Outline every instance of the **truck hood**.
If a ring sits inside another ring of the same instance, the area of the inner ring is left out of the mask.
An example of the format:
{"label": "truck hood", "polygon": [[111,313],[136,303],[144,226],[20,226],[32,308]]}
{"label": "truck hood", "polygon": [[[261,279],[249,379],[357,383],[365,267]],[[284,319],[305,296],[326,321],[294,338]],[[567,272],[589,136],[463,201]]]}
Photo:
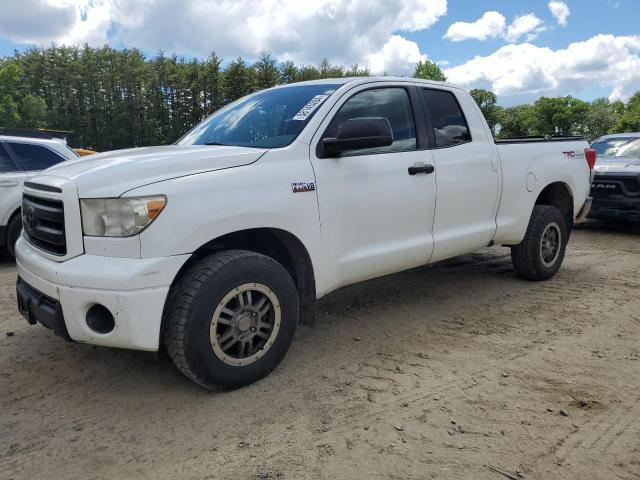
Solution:
{"label": "truck hood", "polygon": [[[204,145],[186,146],[167,146],[136,148],[103,153],[63,162],[44,171],[41,176],[54,176],[73,181],[77,187],[80,197],[98,197],[119,196],[131,189],[165,180],[216,170],[247,165],[256,161],[268,150],[252,148],[228,146],[208,146]],[[32,180],[37,183],[37,177]]]}
{"label": "truck hood", "polygon": [[640,158],[635,157],[607,156],[598,156],[596,162],[594,169],[598,174],[611,173],[640,173]]}

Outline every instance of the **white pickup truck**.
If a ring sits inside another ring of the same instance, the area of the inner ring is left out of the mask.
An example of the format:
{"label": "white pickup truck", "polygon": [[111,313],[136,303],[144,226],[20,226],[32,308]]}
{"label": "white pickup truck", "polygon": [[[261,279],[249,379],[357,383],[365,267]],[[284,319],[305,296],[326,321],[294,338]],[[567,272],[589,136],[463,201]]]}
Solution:
{"label": "white pickup truck", "polygon": [[181,371],[192,380],[209,389],[242,387],[267,375],[284,358],[299,322],[314,323],[316,299],[343,286],[442,260],[494,244],[511,246],[514,269],[521,278],[547,280],[559,270],[574,221],[588,214],[590,179],[596,156],[585,141],[575,138],[494,140],[479,108],[465,91],[447,84],[404,78],[356,78],[306,82],[262,91],[241,99],[214,113],[173,145],[116,151],[61,164],[24,183],[22,208],[24,231],[17,244],[18,308],[30,323],[41,323],[67,339],[98,345],[153,351],[164,348]]}

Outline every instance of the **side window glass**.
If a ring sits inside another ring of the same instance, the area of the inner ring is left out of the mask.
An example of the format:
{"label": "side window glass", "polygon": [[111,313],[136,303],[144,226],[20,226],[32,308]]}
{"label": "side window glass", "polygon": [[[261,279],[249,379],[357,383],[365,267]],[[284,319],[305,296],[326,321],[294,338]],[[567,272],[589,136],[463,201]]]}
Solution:
{"label": "side window glass", "polygon": [[5,173],[18,171],[16,166],[7,153],[2,144],[0,144],[0,173]]}
{"label": "side window glass", "polygon": [[344,152],[342,156],[398,152],[417,149],[416,131],[413,113],[408,93],[404,88],[381,88],[364,91],[356,94],[344,103],[335,116],[324,134],[324,138],[335,137],[342,123],[349,119],[369,117],[383,117],[389,120],[393,135],[393,145],[377,148]]}
{"label": "side window glass", "polygon": [[471,141],[471,135],[464,115],[457,100],[452,92],[439,90],[427,89],[423,89],[423,94],[433,127],[437,147],[450,147]]}
{"label": "side window glass", "polygon": [[64,159],[47,148],[36,145],[21,143],[9,143],[9,145],[14,154],[25,171],[38,171],[43,170],[64,160]]}

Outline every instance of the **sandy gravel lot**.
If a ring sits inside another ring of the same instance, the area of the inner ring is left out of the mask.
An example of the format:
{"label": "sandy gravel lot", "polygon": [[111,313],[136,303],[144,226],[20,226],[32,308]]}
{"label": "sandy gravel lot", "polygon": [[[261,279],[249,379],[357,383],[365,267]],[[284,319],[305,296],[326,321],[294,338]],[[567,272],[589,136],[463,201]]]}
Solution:
{"label": "sandy gravel lot", "polygon": [[574,232],[562,271],[547,283],[528,283],[514,278],[506,248],[492,248],[430,268],[422,268],[344,289],[321,300],[318,326],[299,328],[292,350],[271,377],[242,390],[221,394],[207,393],[183,378],[168,362],[156,360],[155,355],[66,343],[42,327],[30,327],[18,316],[14,304],[15,268],[7,259],[0,261],[0,479],[314,479],[359,478],[424,479],[640,479],[640,232],[593,225]]}

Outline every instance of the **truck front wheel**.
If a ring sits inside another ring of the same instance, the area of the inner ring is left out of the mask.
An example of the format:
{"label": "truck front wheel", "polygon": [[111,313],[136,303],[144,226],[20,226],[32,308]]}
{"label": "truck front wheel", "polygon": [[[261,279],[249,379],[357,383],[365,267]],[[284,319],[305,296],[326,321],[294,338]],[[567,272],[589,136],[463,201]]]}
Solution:
{"label": "truck front wheel", "polygon": [[164,321],[164,340],[168,353],[180,371],[193,381],[210,390],[231,389],[241,387],[265,377],[280,363],[290,346],[298,321],[298,294],[291,276],[279,263],[269,257],[250,251],[235,250],[221,252],[203,258],[190,265],[172,289]]}
{"label": "truck front wheel", "polygon": [[7,227],[6,236],[6,248],[8,253],[13,257],[15,257],[15,245],[21,233],[22,229],[22,219],[20,213],[16,213],[10,220]]}
{"label": "truck front wheel", "polygon": [[556,207],[543,205],[535,205],[523,242],[511,248],[512,263],[517,274],[522,278],[535,281],[547,280],[555,275],[561,266],[564,257],[566,244],[568,239],[566,224],[561,212]]}

